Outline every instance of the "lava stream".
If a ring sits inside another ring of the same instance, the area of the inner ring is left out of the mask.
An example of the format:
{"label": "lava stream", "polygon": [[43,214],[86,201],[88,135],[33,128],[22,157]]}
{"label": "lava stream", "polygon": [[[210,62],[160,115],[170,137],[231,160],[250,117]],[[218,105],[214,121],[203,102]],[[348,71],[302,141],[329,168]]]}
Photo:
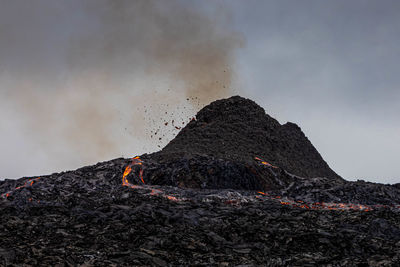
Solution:
{"label": "lava stream", "polygon": [[[126,167],[122,178],[122,186],[126,186],[133,189],[145,189],[145,187],[143,186],[133,184],[128,181],[127,176],[132,172],[132,168],[135,166],[140,166],[139,175],[140,180],[144,186],[145,184],[143,177],[143,171],[144,173],[143,166],[143,161],[139,158],[141,157],[137,156],[133,158],[131,164]],[[178,202],[184,200],[173,196],[163,194],[163,191],[158,189],[151,189],[151,195],[161,195],[170,200]]]}
{"label": "lava stream", "polygon": [[[285,205],[298,208],[313,210],[356,210],[363,211],[367,212],[379,207],[390,208],[388,207],[400,208],[400,206],[372,205],[369,206],[365,205],[346,203],[327,203],[321,202],[309,203],[299,200],[294,200],[286,198],[277,195],[273,196],[268,193],[259,191],[257,193],[263,196],[256,196],[256,198],[268,199],[278,201],[281,205]],[[135,185],[130,183],[126,177],[131,174],[133,166],[140,166],[139,175],[140,181],[145,185],[143,177],[143,162],[138,155],[132,159],[131,164],[126,167],[122,178],[122,186],[126,186],[135,189],[144,189],[146,186]],[[151,190],[151,195],[161,195],[166,198],[173,201],[184,201],[184,198],[178,198],[174,196],[169,195],[165,195],[162,190],[150,188]],[[263,165],[268,167],[279,168],[271,164],[261,159],[262,158],[255,157],[254,159],[259,162]],[[240,198],[238,201],[228,201],[227,204],[230,204],[240,202]]]}
{"label": "lava stream", "polygon": [[272,167],[273,168],[278,168],[278,167],[271,164],[266,161],[261,159],[257,157],[253,158],[258,161],[262,164],[266,166]]}
{"label": "lava stream", "polygon": [[[34,183],[35,183],[41,179],[41,177],[36,177],[38,178],[30,179],[24,183],[24,185],[16,187],[15,189],[2,194],[1,197],[3,198],[7,198],[13,193],[18,190],[20,190],[24,188],[32,187]],[[30,201],[32,200],[31,198]]]}

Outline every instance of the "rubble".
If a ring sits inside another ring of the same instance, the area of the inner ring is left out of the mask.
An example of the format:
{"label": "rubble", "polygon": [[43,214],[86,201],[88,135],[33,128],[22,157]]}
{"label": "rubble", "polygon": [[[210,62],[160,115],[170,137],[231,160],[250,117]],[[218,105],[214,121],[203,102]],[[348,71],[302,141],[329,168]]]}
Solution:
{"label": "rubble", "polygon": [[[280,126],[273,118],[260,116],[263,111],[251,101],[235,97],[230,99],[217,101],[201,111],[164,150],[158,153],[141,155],[128,159],[120,158],[71,171],[42,176],[0,181],[0,265],[9,266],[33,265],[56,266],[173,266],[180,265],[225,266],[398,266],[400,262],[400,184],[386,185],[361,181],[347,182],[332,171],[296,125]],[[245,134],[235,127],[251,127],[262,136],[269,135],[264,139],[254,136],[241,145],[232,141],[253,133],[250,128]],[[265,122],[243,121],[245,114],[257,117]],[[224,131],[222,121],[233,123],[235,119],[237,125]],[[286,137],[282,137],[286,127],[295,132]],[[222,135],[224,143],[219,139],[214,134]],[[296,162],[305,153],[304,161]],[[288,139],[274,142],[277,137]],[[306,166],[312,169],[303,170]]]}

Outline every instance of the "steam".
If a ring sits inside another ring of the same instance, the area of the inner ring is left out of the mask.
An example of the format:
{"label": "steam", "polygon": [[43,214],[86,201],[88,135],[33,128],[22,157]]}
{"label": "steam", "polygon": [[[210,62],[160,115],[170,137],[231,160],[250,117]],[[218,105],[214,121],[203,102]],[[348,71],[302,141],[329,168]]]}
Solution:
{"label": "steam", "polygon": [[[56,168],[90,163],[116,156],[138,154],[156,149],[157,143],[148,137],[165,121],[175,119],[185,119],[194,114],[197,109],[213,100],[231,95],[234,80],[235,52],[243,44],[242,35],[234,31],[226,8],[211,1],[216,11],[207,10],[184,1],[155,1],[151,0],[135,1],[125,0],[67,1],[55,2],[43,0],[37,1],[33,4],[17,0],[8,2],[0,12],[0,40],[8,40],[0,46],[1,104],[8,102],[3,108],[10,107],[24,134],[24,142],[35,142],[40,147],[40,151],[30,151],[34,154],[40,154],[49,160],[42,165],[52,165]],[[157,142],[166,142],[174,135],[170,132],[164,132],[164,139]]]}

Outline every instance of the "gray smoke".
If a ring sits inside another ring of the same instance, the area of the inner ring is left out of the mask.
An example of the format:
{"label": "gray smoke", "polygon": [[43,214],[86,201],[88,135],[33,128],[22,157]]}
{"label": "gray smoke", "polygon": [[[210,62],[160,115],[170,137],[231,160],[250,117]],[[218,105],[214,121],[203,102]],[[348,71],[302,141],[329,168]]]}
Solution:
{"label": "gray smoke", "polygon": [[[57,1],[41,0],[32,2],[18,0],[4,2],[0,11],[0,96],[1,112],[8,112],[11,118],[2,116],[2,125],[13,123],[2,133],[10,139],[18,131],[18,148],[15,143],[4,144],[4,149],[18,151],[14,154],[44,167],[24,165],[18,169],[2,166],[4,176],[19,175],[33,169],[37,171],[48,171],[67,166],[75,167],[122,155],[128,156],[156,149],[155,143],[148,139],[152,129],[159,126],[165,120],[180,116],[181,121],[194,113],[197,108],[215,99],[230,95],[234,76],[234,53],[243,43],[241,34],[234,31],[226,7],[215,5],[215,12],[184,1],[124,1],[120,0],[72,1]],[[186,110],[178,111],[177,106],[185,106]],[[165,137],[162,142],[172,138],[171,134]],[[33,143],[39,145],[32,147],[27,146]]]}

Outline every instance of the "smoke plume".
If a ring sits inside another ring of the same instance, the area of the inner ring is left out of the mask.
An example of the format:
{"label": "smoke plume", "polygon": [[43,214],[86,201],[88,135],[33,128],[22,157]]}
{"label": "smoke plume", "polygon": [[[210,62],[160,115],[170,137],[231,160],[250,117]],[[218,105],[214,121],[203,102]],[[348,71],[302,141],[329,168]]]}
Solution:
{"label": "smoke plume", "polygon": [[[201,106],[215,99],[231,95],[234,78],[235,51],[243,44],[242,36],[234,30],[227,9],[216,2],[201,2],[209,4],[206,8],[199,3],[178,0],[170,1],[137,0],[55,1],[42,0],[31,2],[17,0],[5,3],[0,11],[0,58],[0,88],[2,111],[7,112],[16,122],[13,129],[22,133],[19,151],[27,157],[35,156],[44,167],[38,169],[49,170],[46,165],[52,164],[56,168],[74,167],[115,156],[146,152],[164,144],[174,135],[173,131],[164,131],[161,139],[160,132],[156,139],[149,139],[159,132],[159,127],[169,120],[183,122]],[[30,142],[37,144],[30,150],[24,144]],[[9,176],[15,174],[11,171],[0,175]],[[7,135],[12,136],[12,128]]]}

